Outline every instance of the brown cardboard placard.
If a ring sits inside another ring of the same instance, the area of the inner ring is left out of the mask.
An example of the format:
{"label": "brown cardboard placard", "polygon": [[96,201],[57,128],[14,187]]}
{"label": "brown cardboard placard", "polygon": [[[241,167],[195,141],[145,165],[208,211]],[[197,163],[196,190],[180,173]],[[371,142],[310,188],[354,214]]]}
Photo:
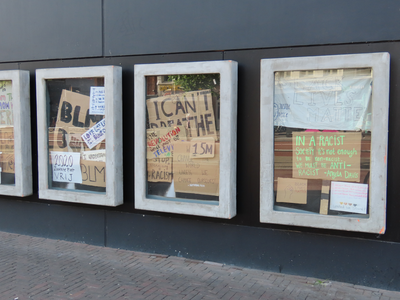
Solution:
{"label": "brown cardboard placard", "polygon": [[321,199],[320,204],[320,209],[319,213],[325,215],[327,215],[328,214],[329,200],[325,199]]}
{"label": "brown cardboard placard", "polygon": [[0,127],[0,152],[10,152],[14,153],[14,127],[12,126],[8,126],[6,127]]}
{"label": "brown cardboard placard", "polygon": [[106,187],[106,164],[107,163],[98,161],[82,160],[81,158],[80,162],[82,177],[82,184],[85,185],[99,187]]}
{"label": "brown cardboard placard", "polygon": [[3,152],[0,154],[1,172],[6,173],[10,173],[14,174],[15,172],[15,159],[14,152]]}
{"label": "brown cardboard placard", "polygon": [[321,193],[325,194],[329,194],[330,186],[330,180],[322,180],[322,182]]}
{"label": "brown cardboard placard", "polygon": [[174,142],[173,174],[175,192],[189,193],[207,195],[219,196],[219,188],[220,150],[219,143],[215,143],[215,154],[213,158],[208,158],[194,159],[190,158],[190,148],[191,142],[187,141],[185,142]]}
{"label": "brown cardboard placard", "polygon": [[173,141],[179,141],[186,140],[186,130],[184,126],[175,126],[171,127],[150,129],[147,130],[147,159],[158,158],[173,157]]}
{"label": "brown cardboard placard", "polygon": [[159,158],[147,159],[147,173],[148,181],[151,182],[172,182],[172,160],[174,160],[170,157],[166,158],[165,157],[163,158]]}
{"label": "brown cardboard placard", "polygon": [[361,136],[361,132],[293,132],[293,138],[292,142],[293,148],[293,170],[292,174],[293,178],[317,179],[347,181],[360,182]]}
{"label": "brown cardboard placard", "polygon": [[202,90],[183,93],[148,99],[146,103],[149,119],[150,129],[174,126],[183,126],[188,129],[188,137],[213,136],[216,138],[216,133],[215,118],[212,100],[211,90]]}
{"label": "brown cardboard placard", "polygon": [[286,178],[278,177],[277,192],[276,202],[288,203],[301,204],[307,204],[307,180],[301,179]]}
{"label": "brown cardboard placard", "polygon": [[210,158],[214,157],[215,153],[215,139],[212,137],[204,137],[200,138],[194,138],[191,140],[190,157],[191,158]]}

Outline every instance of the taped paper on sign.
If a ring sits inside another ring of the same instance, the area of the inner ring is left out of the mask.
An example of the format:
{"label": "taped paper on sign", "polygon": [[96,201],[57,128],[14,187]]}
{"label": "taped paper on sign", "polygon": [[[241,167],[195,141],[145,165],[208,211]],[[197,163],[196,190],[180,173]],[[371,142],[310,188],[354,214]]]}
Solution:
{"label": "taped paper on sign", "polygon": [[105,87],[91,86],[90,89],[90,106],[89,113],[92,115],[105,115]]}
{"label": "taped paper on sign", "polygon": [[368,184],[351,183],[343,182],[334,182],[334,180],[331,184],[331,196],[330,209],[332,210],[348,212],[363,214],[367,214],[368,190]]}
{"label": "taped paper on sign", "polygon": [[61,152],[51,151],[51,161],[53,176],[53,181],[59,182],[78,183],[82,183],[82,178],[80,164],[80,153],[70,152]]}
{"label": "taped paper on sign", "polygon": [[81,152],[81,158],[82,160],[95,161],[106,162],[106,150],[104,149],[100,150],[85,151]]}
{"label": "taped paper on sign", "polygon": [[105,119],[103,119],[95,125],[82,135],[82,137],[85,142],[90,149],[91,149],[97,145],[105,139],[105,130],[106,132],[105,123]]}

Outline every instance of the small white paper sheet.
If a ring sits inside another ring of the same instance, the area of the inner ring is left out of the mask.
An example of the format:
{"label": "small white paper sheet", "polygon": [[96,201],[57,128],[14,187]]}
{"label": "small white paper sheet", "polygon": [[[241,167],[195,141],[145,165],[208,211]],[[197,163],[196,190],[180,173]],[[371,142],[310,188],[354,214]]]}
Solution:
{"label": "small white paper sheet", "polygon": [[82,177],[80,163],[80,153],[76,152],[65,152],[51,151],[51,157],[53,176],[53,181],[58,182],[78,183],[82,183]]}
{"label": "small white paper sheet", "polygon": [[92,115],[105,115],[105,87],[90,86],[90,102],[89,113]]}
{"label": "small white paper sheet", "polygon": [[84,150],[81,154],[81,157],[83,160],[94,161],[106,162],[106,150],[104,149],[101,150],[85,151]]}
{"label": "small white paper sheet", "polygon": [[367,214],[368,192],[368,184],[364,184],[343,182],[339,182],[331,181],[331,191],[330,208],[331,210],[349,212],[363,214]]}
{"label": "small white paper sheet", "polygon": [[83,134],[82,137],[85,142],[90,149],[91,149],[101,142],[105,139],[105,129],[106,131],[105,124],[105,118],[99,122]]}

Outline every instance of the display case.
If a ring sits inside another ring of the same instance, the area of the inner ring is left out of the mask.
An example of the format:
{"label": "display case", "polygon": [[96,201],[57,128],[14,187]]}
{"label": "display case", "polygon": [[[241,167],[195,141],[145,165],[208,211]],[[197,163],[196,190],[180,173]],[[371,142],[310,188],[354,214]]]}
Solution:
{"label": "display case", "polygon": [[389,84],[389,53],[360,54],[272,59],[262,59],[261,64],[261,113],[260,222],[377,233],[385,233],[386,205],[386,183],[387,163],[386,159],[388,126]]}
{"label": "display case", "polygon": [[225,218],[231,218],[236,215],[236,126],[237,104],[237,63],[232,61],[209,61],[203,62],[152,64],[135,65],[135,208],[147,210]]}
{"label": "display case", "polygon": [[121,67],[113,66],[98,66],[92,67],[42,69],[36,70],[38,128],[39,198],[44,199],[111,206],[123,204],[122,140],[122,72]]}
{"label": "display case", "polygon": [[29,71],[17,70],[10,70],[8,71],[0,71],[0,194],[24,197],[32,194],[32,170],[31,137],[30,114],[30,102]]}

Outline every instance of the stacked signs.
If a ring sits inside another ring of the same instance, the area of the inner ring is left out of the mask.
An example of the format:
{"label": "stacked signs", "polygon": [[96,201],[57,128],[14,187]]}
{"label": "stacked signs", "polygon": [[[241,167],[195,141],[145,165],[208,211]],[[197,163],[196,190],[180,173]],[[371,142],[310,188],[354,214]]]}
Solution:
{"label": "stacked signs", "polygon": [[12,81],[0,81],[0,172],[9,173],[15,174],[14,163],[14,131],[13,114],[12,91]]}
{"label": "stacked signs", "polygon": [[211,90],[202,90],[149,99],[146,101],[148,116],[147,145],[147,174],[149,182],[174,182],[175,192],[219,196],[219,146],[214,114]]}
{"label": "stacked signs", "polygon": [[[65,90],[62,91],[55,127],[49,127],[49,149],[51,152],[50,158],[53,169],[53,181],[72,183],[77,183],[88,186],[99,187],[106,187],[105,156],[105,131],[104,106],[101,102],[104,98],[101,99],[101,92],[105,89],[102,87],[96,87],[90,97],[77,93]],[[96,108],[95,115],[91,114],[89,110]]]}

